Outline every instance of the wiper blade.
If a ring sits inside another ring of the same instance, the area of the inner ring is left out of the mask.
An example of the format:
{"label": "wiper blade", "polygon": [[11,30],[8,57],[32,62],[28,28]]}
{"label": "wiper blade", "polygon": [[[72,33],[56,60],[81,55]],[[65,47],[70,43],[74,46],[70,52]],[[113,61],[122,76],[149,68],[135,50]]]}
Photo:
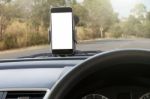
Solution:
{"label": "wiper blade", "polygon": [[[92,56],[96,54],[103,52],[101,51],[81,51],[77,50],[74,55],[61,56],[64,57],[71,57],[84,56]],[[42,58],[47,57],[62,57],[60,56],[54,55],[51,53],[39,53],[41,54],[36,54],[28,56],[18,57],[21,58],[35,58],[44,57]]]}

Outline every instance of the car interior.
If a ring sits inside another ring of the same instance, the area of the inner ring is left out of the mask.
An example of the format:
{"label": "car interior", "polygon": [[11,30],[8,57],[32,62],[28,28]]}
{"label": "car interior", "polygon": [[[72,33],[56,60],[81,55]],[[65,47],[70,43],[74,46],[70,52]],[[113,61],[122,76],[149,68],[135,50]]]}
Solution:
{"label": "car interior", "polygon": [[[88,51],[86,50],[82,51],[77,49],[78,42],[76,38],[76,33],[75,26],[81,21],[78,16],[74,15],[72,7],[62,7],[52,7],[49,9],[50,13],[50,25],[48,33],[49,39],[49,44],[50,48],[48,54],[47,52],[30,55],[26,55],[15,59],[0,59],[0,99],[150,99],[150,49],[134,48],[128,48],[114,49],[106,51],[98,50]],[[91,42],[87,40],[80,45],[82,46],[86,42]],[[103,42],[103,38],[102,40],[93,43]],[[101,32],[104,30],[100,27]],[[89,47],[90,43],[86,45]],[[95,46],[97,47],[101,45]]]}
{"label": "car interior", "polygon": [[32,61],[28,59],[24,60],[9,60],[1,61],[0,66],[0,75],[1,81],[0,83],[1,99],[60,99],[110,99],[149,99],[149,90],[150,92],[149,83],[149,78],[150,76],[149,71],[150,69],[149,64],[150,52],[146,50],[114,50],[116,51],[104,52],[100,53],[90,57],[89,56],[81,58],[79,57],[75,57],[71,58],[67,57],[61,58],[53,58],[40,60],[38,59],[32,60]]}

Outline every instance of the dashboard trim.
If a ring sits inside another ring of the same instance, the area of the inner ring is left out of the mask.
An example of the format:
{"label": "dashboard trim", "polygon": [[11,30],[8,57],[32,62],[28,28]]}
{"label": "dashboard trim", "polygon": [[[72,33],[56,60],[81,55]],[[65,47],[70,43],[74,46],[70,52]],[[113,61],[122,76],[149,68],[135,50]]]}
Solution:
{"label": "dashboard trim", "polygon": [[4,92],[7,91],[5,92],[10,91],[46,91],[45,96],[44,95],[43,99],[47,99],[48,97],[51,92],[51,90],[47,88],[3,88],[5,89],[0,89],[0,92]]}

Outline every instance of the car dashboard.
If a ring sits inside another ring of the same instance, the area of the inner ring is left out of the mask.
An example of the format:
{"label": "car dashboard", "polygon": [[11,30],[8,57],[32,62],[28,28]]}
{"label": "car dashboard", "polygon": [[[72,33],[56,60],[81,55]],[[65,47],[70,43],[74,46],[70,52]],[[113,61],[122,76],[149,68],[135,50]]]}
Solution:
{"label": "car dashboard", "polygon": [[28,59],[10,60],[1,60],[0,67],[0,99],[42,99],[47,96],[45,95],[50,92],[52,87],[57,80],[64,74],[70,70],[77,64],[84,60],[84,58],[72,58],[68,59],[60,58],[53,58],[49,59]]}
{"label": "car dashboard", "polygon": [[[90,57],[55,57],[53,58],[31,58],[33,59],[28,58],[24,59],[8,60],[0,60],[0,99],[48,99],[48,98],[51,93],[53,86],[69,72],[73,70],[79,64],[84,62]],[[116,74],[112,72],[112,73],[111,78],[108,78],[109,73],[110,73],[111,73],[109,70],[105,70],[106,71],[104,74],[103,71],[99,73],[99,71],[96,73],[92,74],[86,78],[81,80],[81,82],[77,84],[78,85],[73,87],[74,90],[70,90],[69,95],[65,99],[150,99],[150,80],[148,75],[144,75],[145,78],[137,78],[131,75],[132,79],[128,78],[125,77],[127,76],[120,76],[120,78],[114,78],[121,74]],[[125,71],[120,71],[116,73],[120,73]],[[126,66],[129,67],[131,66]]]}

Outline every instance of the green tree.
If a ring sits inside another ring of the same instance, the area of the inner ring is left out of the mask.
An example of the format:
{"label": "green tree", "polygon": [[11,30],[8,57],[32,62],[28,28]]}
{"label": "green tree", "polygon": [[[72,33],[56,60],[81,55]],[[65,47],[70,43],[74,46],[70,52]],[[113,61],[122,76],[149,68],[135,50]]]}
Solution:
{"label": "green tree", "polygon": [[94,29],[98,31],[97,32],[99,31],[100,33],[100,37],[104,37],[106,35],[104,34],[114,22],[114,18],[116,17],[113,11],[113,9],[109,0],[84,0],[84,5],[85,7],[88,11],[89,17],[88,21],[88,25],[93,27],[97,29]]}
{"label": "green tree", "polygon": [[150,12],[147,12],[146,19],[148,21],[150,21]]}
{"label": "green tree", "polygon": [[135,16],[131,15],[130,15],[127,20],[127,22],[126,20],[123,24],[123,27],[124,35],[127,35],[125,36],[130,35],[135,35],[136,37],[137,33],[135,29],[135,28],[140,25],[137,24],[142,24],[140,22]]}
{"label": "green tree", "polygon": [[[135,6],[131,11],[133,15],[133,16],[128,18],[128,23],[127,21],[128,25],[127,23],[128,27],[127,25],[128,28],[129,30],[128,32],[129,34],[133,34],[138,37],[149,37],[149,35],[148,35],[150,31],[148,30],[150,30],[149,27],[150,23],[149,25],[150,15],[150,13],[146,11],[148,10],[147,9],[145,5],[141,3],[140,3],[136,5]],[[129,28],[129,27],[132,28],[130,29]]]}
{"label": "green tree", "polygon": [[140,4],[136,4],[135,6],[131,11],[135,17],[137,17],[141,22],[142,20],[142,23],[145,18],[147,11],[146,6],[142,3],[138,3]]}
{"label": "green tree", "polygon": [[11,19],[15,18],[20,17],[20,11],[21,13],[20,9],[18,9],[12,2],[11,4],[11,0],[2,0],[0,3],[0,40],[4,39],[3,38],[3,35],[5,31],[5,28],[6,30],[8,23],[9,25],[9,21],[11,21]]}
{"label": "green tree", "polygon": [[72,5],[74,15],[78,16],[80,20],[78,24],[80,26],[86,26],[88,23],[88,12],[86,8],[80,4],[76,3]]}
{"label": "green tree", "polygon": [[63,0],[33,0],[33,7],[31,13],[31,19],[34,26],[38,29],[38,28],[40,25],[46,28],[48,28],[50,22],[49,18],[50,20],[50,12],[49,14],[50,10],[50,6],[54,7],[59,6],[61,6],[65,4],[65,1]]}
{"label": "green tree", "polygon": [[123,31],[121,23],[116,23],[110,27],[109,32],[110,34],[111,32],[111,36],[117,38],[122,37],[123,33]]}

